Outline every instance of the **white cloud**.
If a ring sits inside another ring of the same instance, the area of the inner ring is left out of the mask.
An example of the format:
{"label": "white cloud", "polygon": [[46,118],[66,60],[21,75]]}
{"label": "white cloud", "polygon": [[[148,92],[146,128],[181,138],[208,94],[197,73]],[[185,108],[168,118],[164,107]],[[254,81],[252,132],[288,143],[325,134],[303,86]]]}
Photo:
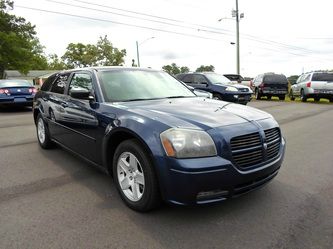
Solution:
{"label": "white cloud", "polygon": [[[61,12],[134,25],[150,27],[156,30],[151,30],[94,20],[90,20],[19,8],[15,8],[13,13],[22,16],[35,25],[39,37],[47,52],[62,55],[69,42],[95,43],[100,36],[107,35],[116,47],[127,50],[126,64],[130,67],[132,59],[136,59],[136,50],[135,41],[141,42],[152,36],[157,37],[140,45],[140,60],[142,66],[148,66],[159,69],[164,65],[174,62],[182,66],[187,66],[194,70],[201,65],[213,64],[217,71],[223,73],[233,73],[236,69],[236,55],[235,46],[229,44],[235,41],[235,21],[228,19],[217,21],[221,17],[231,17],[231,12],[235,4],[235,0],[210,0],[203,2],[195,2],[191,0],[140,0],[105,1],[81,0],[95,4],[106,5],[137,12],[143,12],[151,15],[184,21],[183,23],[109,9],[104,7],[85,4],[72,0],[53,0],[55,1],[103,10],[102,12],[68,6],[45,0],[15,0],[15,5]],[[315,69],[333,69],[333,63],[331,59],[333,52],[332,39],[312,39],[316,38],[333,38],[333,30],[328,26],[332,20],[331,14],[332,4],[329,0],[305,1],[296,0],[292,1],[282,0],[278,1],[256,0],[249,1],[239,0],[240,12],[245,12],[245,18],[240,22],[241,38],[241,73],[245,76],[251,76],[268,71],[283,73],[287,75],[296,74]],[[225,34],[205,32],[203,27],[187,25],[192,23],[215,28],[214,30]],[[214,39],[209,40],[158,31],[158,29]],[[153,22],[117,15],[116,13],[148,19],[153,19],[159,22]],[[166,25],[160,22],[170,22],[177,25],[194,27],[194,29]]]}

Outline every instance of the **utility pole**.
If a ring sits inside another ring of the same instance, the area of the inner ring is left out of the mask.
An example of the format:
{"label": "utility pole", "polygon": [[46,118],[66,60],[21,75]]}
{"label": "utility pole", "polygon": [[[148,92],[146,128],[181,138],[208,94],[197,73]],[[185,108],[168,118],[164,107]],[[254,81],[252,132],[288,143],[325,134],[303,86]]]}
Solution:
{"label": "utility pole", "polygon": [[236,66],[237,64],[236,68],[237,74],[240,74],[240,47],[239,30],[239,13],[238,4],[238,0],[236,0],[236,12],[235,10],[236,18],[236,61],[237,59]]}
{"label": "utility pole", "polygon": [[137,66],[140,67],[139,53],[139,46],[138,41],[136,41],[136,45],[137,55]]}

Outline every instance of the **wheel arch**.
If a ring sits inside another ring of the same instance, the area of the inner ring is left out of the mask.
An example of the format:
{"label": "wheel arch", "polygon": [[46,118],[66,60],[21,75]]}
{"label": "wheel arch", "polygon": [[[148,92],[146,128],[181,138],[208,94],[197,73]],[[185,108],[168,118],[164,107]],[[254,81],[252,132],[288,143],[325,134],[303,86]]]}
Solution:
{"label": "wheel arch", "polygon": [[104,139],[102,147],[103,152],[102,155],[103,164],[105,168],[110,175],[112,175],[112,165],[115,151],[121,142],[131,139],[135,139],[141,144],[148,154],[154,165],[155,163],[153,158],[153,154],[150,148],[143,138],[141,137],[136,133],[131,130],[127,129],[128,128],[118,127],[120,128],[116,128],[109,133]]}

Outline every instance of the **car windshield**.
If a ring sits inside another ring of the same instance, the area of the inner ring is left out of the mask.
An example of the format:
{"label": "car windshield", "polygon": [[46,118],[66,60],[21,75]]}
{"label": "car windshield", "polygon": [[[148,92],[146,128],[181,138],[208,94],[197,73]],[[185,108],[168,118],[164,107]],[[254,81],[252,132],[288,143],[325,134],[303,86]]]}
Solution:
{"label": "car windshield", "polygon": [[119,70],[102,71],[99,73],[101,82],[101,85],[106,102],[134,101],[139,100],[146,100],[167,98],[188,97],[196,97],[196,95],[181,83],[168,74],[164,72],[144,70],[126,70],[123,69]]}
{"label": "car windshield", "polygon": [[264,76],[263,82],[264,81],[266,83],[288,83],[288,81],[286,77],[287,76],[277,74],[275,75],[268,75]]}
{"label": "car windshield", "polygon": [[32,84],[27,81],[21,80],[0,80],[0,86],[1,88],[8,87],[32,87]]}
{"label": "car windshield", "polygon": [[209,80],[212,84],[229,84],[230,82],[230,80],[226,77],[220,74],[212,73],[208,73],[210,74],[205,74],[205,75]]}
{"label": "car windshield", "polygon": [[314,73],[312,79],[312,81],[326,81],[333,82],[333,73]]}

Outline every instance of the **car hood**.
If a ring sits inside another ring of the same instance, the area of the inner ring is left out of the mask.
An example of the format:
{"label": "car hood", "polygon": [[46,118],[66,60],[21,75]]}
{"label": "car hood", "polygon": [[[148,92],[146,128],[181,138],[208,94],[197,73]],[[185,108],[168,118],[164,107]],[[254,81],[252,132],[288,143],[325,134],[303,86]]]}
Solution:
{"label": "car hood", "polygon": [[134,114],[138,115],[161,122],[171,127],[176,127],[208,130],[213,128],[249,122],[255,120],[260,120],[269,118],[273,118],[270,114],[251,107],[246,106],[222,101],[198,97],[189,98],[169,99],[155,100],[113,103],[112,105],[130,112],[132,118],[137,118]]}

